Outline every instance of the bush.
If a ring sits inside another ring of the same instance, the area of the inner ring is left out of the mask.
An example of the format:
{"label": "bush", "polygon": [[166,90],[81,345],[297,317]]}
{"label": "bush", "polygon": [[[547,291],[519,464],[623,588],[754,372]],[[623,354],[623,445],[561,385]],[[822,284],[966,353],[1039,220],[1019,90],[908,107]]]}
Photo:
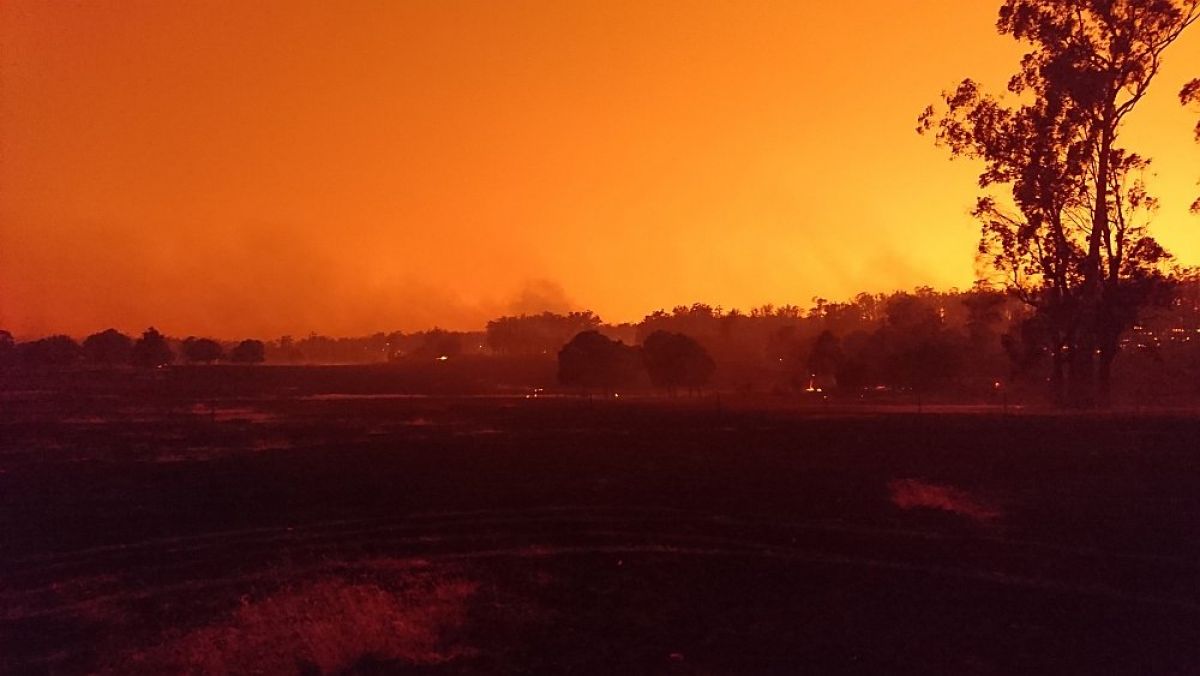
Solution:
{"label": "bush", "polygon": [[78,343],[67,335],[56,335],[19,345],[18,349],[20,362],[28,366],[64,367],[77,364],[82,359],[82,350]]}
{"label": "bush", "polygon": [[585,331],[577,335],[560,350],[558,357],[559,368],[558,379],[561,385],[608,390],[618,387],[635,385],[642,373],[643,366],[637,349],[626,345],[622,342],[612,340],[595,331]]}
{"label": "bush", "polygon": [[251,339],[247,339],[242,341],[230,351],[229,358],[231,362],[245,364],[257,364],[265,361],[265,346],[262,341]]}
{"label": "bush", "polygon": [[145,331],[140,339],[134,344],[132,357],[134,365],[145,368],[156,368],[174,363],[175,356],[164,336],[152,327]]}
{"label": "bush", "polygon": [[644,340],[642,353],[646,369],[652,383],[656,386],[672,390],[679,387],[694,389],[708,384],[715,369],[715,363],[703,346],[687,335],[662,331],[655,331]]}
{"label": "bush", "polygon": [[183,344],[183,356],[190,363],[205,363],[209,364],[224,358],[224,352],[219,343],[211,339],[205,338],[188,337]]}
{"label": "bush", "polygon": [[111,328],[87,337],[83,344],[83,352],[87,361],[94,364],[107,366],[124,365],[128,364],[132,361],[134,344],[133,340],[128,336]]}

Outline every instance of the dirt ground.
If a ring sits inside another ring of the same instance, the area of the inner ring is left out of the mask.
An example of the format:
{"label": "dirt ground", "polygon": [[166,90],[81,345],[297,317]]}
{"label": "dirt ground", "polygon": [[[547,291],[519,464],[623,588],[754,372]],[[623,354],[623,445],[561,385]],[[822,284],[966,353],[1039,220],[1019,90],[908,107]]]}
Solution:
{"label": "dirt ground", "polygon": [[415,674],[1194,673],[1200,670],[1200,418],[1149,414],[1097,416],[982,412],[885,413],[736,405],[737,401],[438,396],[344,395],[279,388],[162,391],[137,383],[96,389],[6,387],[0,394],[0,671],[7,673],[411,673]]}

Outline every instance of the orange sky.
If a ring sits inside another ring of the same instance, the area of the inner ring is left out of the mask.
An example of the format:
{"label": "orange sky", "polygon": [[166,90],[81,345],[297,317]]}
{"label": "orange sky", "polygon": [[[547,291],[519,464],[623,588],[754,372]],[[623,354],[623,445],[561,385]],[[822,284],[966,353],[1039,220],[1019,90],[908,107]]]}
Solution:
{"label": "orange sky", "polygon": [[[0,325],[20,336],[59,331],[80,335],[111,325],[133,332],[152,324],[169,333],[267,337],[313,330],[336,335],[428,327],[472,328],[503,312],[588,307],[609,321],[636,320],[650,310],[699,300],[726,306],[793,303],[918,285],[969,286],[976,229],[969,217],[977,166],[948,157],[913,131],[917,112],[965,75],[999,85],[1015,66],[1016,45],[992,29],[998,0],[943,0],[828,2],[583,0],[518,1],[216,2],[3,0],[0,17]],[[1185,263],[1200,264],[1200,219],[1186,214],[1200,175],[1200,147],[1190,143],[1194,117],[1173,98],[1184,81],[1200,74],[1200,27],[1169,52],[1167,67],[1126,133],[1126,143],[1155,158],[1154,191],[1164,200],[1156,232]]]}

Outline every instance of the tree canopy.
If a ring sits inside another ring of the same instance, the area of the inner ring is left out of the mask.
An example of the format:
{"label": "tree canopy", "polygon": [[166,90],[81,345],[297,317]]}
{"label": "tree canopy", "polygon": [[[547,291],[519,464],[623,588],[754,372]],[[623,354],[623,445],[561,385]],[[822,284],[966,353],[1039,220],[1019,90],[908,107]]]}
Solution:
{"label": "tree canopy", "polygon": [[165,337],[152,327],[144,332],[134,345],[133,354],[133,365],[145,368],[156,368],[174,363],[175,355]]}
{"label": "tree canopy", "polygon": [[265,361],[265,345],[262,341],[253,339],[246,339],[237,344],[229,353],[229,358],[231,362],[245,364],[257,364]]}
{"label": "tree canopy", "polygon": [[558,382],[566,386],[601,389],[606,391],[636,384],[642,371],[641,359],[636,349],[621,342],[610,339],[596,331],[584,331],[572,338],[558,353]]}
{"label": "tree canopy", "polygon": [[671,390],[681,387],[691,389],[703,387],[709,383],[715,369],[715,363],[705,348],[694,339],[684,334],[661,331],[655,331],[644,340],[642,346],[643,359],[649,378],[655,386]]}
{"label": "tree canopy", "polygon": [[220,360],[225,356],[220,344],[212,339],[190,336],[184,340],[182,348],[184,358],[190,363],[211,363]]}
{"label": "tree canopy", "polygon": [[130,337],[112,328],[89,336],[84,340],[83,347],[84,354],[87,361],[93,364],[108,366],[125,365],[131,363],[132,359],[134,342]]}
{"label": "tree canopy", "polygon": [[65,335],[53,335],[30,342],[22,343],[17,346],[18,358],[21,363],[31,366],[40,367],[66,367],[76,365],[81,361],[83,354],[82,348],[74,339]]}

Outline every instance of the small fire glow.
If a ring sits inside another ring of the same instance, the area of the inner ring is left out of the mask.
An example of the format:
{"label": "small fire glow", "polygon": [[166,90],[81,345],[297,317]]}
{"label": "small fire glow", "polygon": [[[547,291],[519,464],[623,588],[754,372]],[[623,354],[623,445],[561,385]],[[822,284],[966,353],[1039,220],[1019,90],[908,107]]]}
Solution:
{"label": "small fire glow", "polygon": [[915,479],[905,479],[889,482],[892,503],[901,509],[906,510],[921,508],[940,510],[967,517],[978,522],[989,522],[1001,516],[1000,510],[982,502],[963,490],[952,486],[933,484]]}

